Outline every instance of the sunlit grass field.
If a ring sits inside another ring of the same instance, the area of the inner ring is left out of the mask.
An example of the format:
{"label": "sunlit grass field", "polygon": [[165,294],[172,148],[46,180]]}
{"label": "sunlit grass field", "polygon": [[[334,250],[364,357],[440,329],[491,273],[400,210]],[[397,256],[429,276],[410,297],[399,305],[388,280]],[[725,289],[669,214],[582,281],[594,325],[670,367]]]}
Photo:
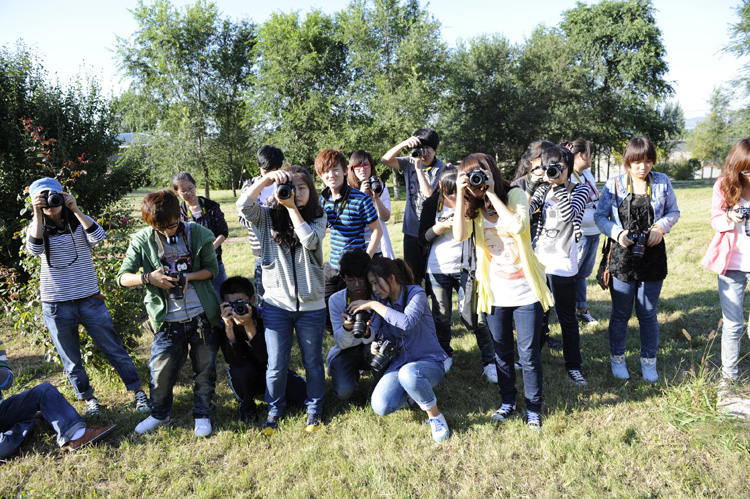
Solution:
{"label": "sunlit grass field", "polygon": [[[661,345],[658,358],[659,384],[647,384],[640,378],[638,329],[634,317],[629,326],[627,361],[633,378],[627,383],[611,378],[607,334],[610,301],[591,279],[588,290],[591,311],[601,325],[582,328],[583,369],[590,383],[581,389],[572,385],[565,374],[561,350],[544,350],[544,428],[539,434],[528,430],[519,418],[498,426],[489,419],[500,402],[497,387],[482,380],[480,356],[473,335],[454,322],[454,366],[436,390],[439,404],[451,427],[452,437],[443,444],[432,443],[422,410],[402,410],[386,417],[377,417],[367,404],[372,378],[365,374],[358,395],[343,403],[326,392],[323,430],[311,435],[304,432],[304,412],[287,412],[278,432],[270,438],[259,434],[259,424],[248,425],[237,422],[237,404],[226,381],[226,364],[220,359],[213,436],[200,440],[193,436],[191,375],[187,366],[176,388],[172,424],[142,437],[132,431],[142,417],[134,411],[132,398],[111,370],[89,371],[104,410],[91,423],[117,422],[117,432],[105,442],[73,455],[57,450],[49,425],[42,424],[20,455],[1,468],[0,496],[49,497],[63,496],[244,497],[605,497],[747,497],[750,444],[748,426],[717,414],[715,404],[715,373],[719,358],[719,336],[712,342],[707,339],[721,317],[715,275],[698,264],[713,234],[708,221],[711,191],[710,185],[679,185],[676,190],[682,219],[666,237],[670,270],[660,300]],[[41,349],[31,347],[5,325],[2,336],[19,380],[11,394],[47,380],[58,386],[70,401],[74,394],[58,365],[44,362]],[[254,259],[238,222],[231,191],[218,191],[211,196],[220,203],[230,225],[230,240],[223,246],[228,275],[253,276]],[[134,361],[146,380],[150,337],[144,333]],[[397,254],[403,253],[401,223],[387,226]],[[129,196],[130,205],[135,209],[146,189]],[[743,360],[740,372],[750,372],[750,362]],[[560,340],[559,327],[554,322],[551,334]],[[519,378],[519,404],[523,407],[522,382]],[[295,346],[294,367],[302,370]],[[688,374],[694,362],[698,377]],[[325,353],[333,343],[326,337]],[[81,413],[84,403],[73,402]]]}

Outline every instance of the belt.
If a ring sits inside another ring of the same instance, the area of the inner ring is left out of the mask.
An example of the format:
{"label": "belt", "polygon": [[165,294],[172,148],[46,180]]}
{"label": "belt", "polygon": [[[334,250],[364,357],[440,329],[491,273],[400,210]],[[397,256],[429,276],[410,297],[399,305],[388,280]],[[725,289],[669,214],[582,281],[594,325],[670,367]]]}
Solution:
{"label": "belt", "polygon": [[169,323],[174,324],[185,324],[192,323],[197,320],[202,319],[208,320],[207,319],[207,317],[205,313],[204,314],[183,320],[179,321],[169,321]]}

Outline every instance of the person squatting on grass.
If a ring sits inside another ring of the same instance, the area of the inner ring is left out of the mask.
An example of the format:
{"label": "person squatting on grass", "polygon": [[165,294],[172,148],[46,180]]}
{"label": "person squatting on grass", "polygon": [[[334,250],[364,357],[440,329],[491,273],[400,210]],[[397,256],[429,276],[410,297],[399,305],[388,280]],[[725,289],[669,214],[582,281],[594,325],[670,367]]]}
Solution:
{"label": "person squatting on grass", "polygon": [[202,196],[196,196],[196,184],[192,176],[186,172],[180,172],[173,175],[171,182],[175,193],[182,199],[180,217],[183,222],[193,221],[211,230],[215,237],[213,245],[217,255],[218,269],[218,275],[211,281],[218,298],[221,284],[227,279],[224,264],[222,260],[222,244],[228,236],[228,229],[225,217],[218,203]]}
{"label": "person squatting on grass", "polygon": [[87,445],[97,441],[115,429],[115,424],[102,427],[88,427],[82,418],[53,385],[45,383],[11,396],[5,399],[2,391],[11,387],[14,381],[14,375],[8,363],[6,352],[2,340],[0,340],[0,460],[4,460],[16,453],[35,426],[34,418],[39,411],[43,419],[52,425],[57,434],[57,442],[60,447],[67,445],[70,451],[76,451]]}
{"label": "person squatting on grass", "polygon": [[173,389],[188,355],[192,362],[194,385],[194,403],[195,435],[201,437],[209,436],[212,430],[210,418],[216,408],[212,401],[215,392],[217,343],[211,327],[220,324],[219,302],[211,281],[219,271],[214,245],[215,235],[208,229],[194,222],[180,222],[180,205],[177,196],[170,190],[162,190],[145,196],[141,204],[142,217],[149,226],[134,234],[117,277],[118,284],[129,287],[142,286],[146,287],[145,306],[155,333],[149,362],[150,374],[151,415],[135,427],[136,433],[143,434],[170,420],[173,398]]}
{"label": "person squatting on grass", "polygon": [[[441,346],[448,356],[445,365],[446,374],[452,365],[453,350],[450,345],[451,339],[451,321],[453,292],[461,293],[461,273],[463,268],[474,267],[476,260],[470,253],[473,247],[469,240],[459,241],[454,238],[452,227],[456,218],[455,213],[457,169],[453,167],[445,167],[439,180],[438,189],[424,202],[420,217],[419,238],[421,245],[427,249],[426,280],[430,285],[426,286],[432,301],[432,310],[437,336]],[[481,314],[474,332],[481,355],[483,370],[482,376],[492,383],[497,383],[497,374],[492,337],[486,323],[485,316]]]}
{"label": "person squatting on grass", "polygon": [[561,146],[553,146],[543,151],[541,170],[533,171],[526,192],[529,197],[529,212],[541,211],[534,249],[538,259],[545,267],[548,286],[554,297],[554,307],[561,328],[565,368],[570,379],[576,386],[586,386],[587,382],[582,372],[582,360],[580,344],[580,334],[575,307],[578,267],[578,244],[582,237],[581,222],[586,202],[589,198],[589,188],[584,184],[570,182],[575,158],[569,150]]}
{"label": "person squatting on grass", "polygon": [[[513,187],[504,180],[492,157],[484,154],[471,154],[462,161],[457,183],[456,211],[465,215],[456,218],[452,228],[455,240],[466,240],[472,233],[476,241],[476,256],[477,312],[485,315],[494,342],[501,406],[492,416],[493,421],[503,422],[516,413],[516,372],[514,366],[514,346],[513,323],[515,322],[519,360],[523,374],[527,425],[533,429],[541,429],[542,388],[541,335],[543,315],[553,304],[553,298],[545,282],[544,267],[540,264],[531,247],[528,201],[523,189]],[[481,170],[486,179],[482,185],[471,185],[468,174]]]}
{"label": "person squatting on grass", "polygon": [[[420,285],[425,275],[425,254],[424,249],[419,242],[419,221],[423,203],[436,190],[438,182],[445,164],[435,156],[441,141],[436,131],[431,129],[419,129],[412,136],[396,145],[383,155],[381,162],[385,165],[401,172],[404,176],[406,191],[406,201],[403,219],[403,253],[405,261],[413,272],[416,284]],[[406,157],[397,157],[398,153],[405,148],[412,148],[411,155]]]}
{"label": "person squatting on grass", "polygon": [[718,274],[718,289],[722,312],[721,350],[722,366],[722,376],[724,384],[730,385],[739,379],[740,343],[745,327],[745,321],[743,309],[745,289],[750,271],[750,204],[750,137],[746,137],[735,144],[726,159],[721,175],[714,184],[710,217],[712,227],[716,232],[702,261],[703,265]]}
{"label": "person squatting on grass", "polygon": [[[235,276],[226,280],[222,285],[220,291],[222,324],[214,328],[214,332],[228,366],[227,371],[229,385],[239,403],[239,417],[242,422],[253,422],[257,418],[255,398],[266,394],[266,375],[268,360],[264,324],[255,306],[255,292],[252,283],[244,277]],[[295,407],[302,407],[306,398],[307,388],[305,379],[290,370],[287,375],[287,383],[285,396],[288,404]]]}
{"label": "person squatting on grass", "polygon": [[364,250],[357,248],[344,253],[339,262],[340,274],[347,288],[334,293],[329,300],[329,312],[333,330],[334,344],[327,356],[328,371],[331,378],[332,390],[336,397],[343,400],[348,399],[355,392],[362,372],[371,370],[372,354],[369,347],[374,338],[368,330],[363,330],[369,318],[360,317],[358,321],[347,313],[351,302],[374,299],[366,273],[372,260]]}
{"label": "person squatting on grass", "polygon": [[427,413],[433,439],[437,442],[445,441],[450,434],[446,420],[438,408],[437,401],[433,388],[442,380],[445,374],[443,363],[447,356],[439,344],[435,331],[435,326],[425,292],[420,286],[414,284],[412,271],[403,260],[378,257],[373,260],[368,271],[368,280],[378,300],[356,300],[349,305],[349,313],[354,314],[363,311],[374,311],[370,326],[371,333],[377,340],[370,344],[374,369],[383,374],[374,389],[371,399],[372,409],[379,415],[387,415],[409,404],[409,397]]}
{"label": "person squatting on grass", "polygon": [[625,360],[625,340],[634,302],[640,330],[641,348],[641,367],[643,378],[650,382],[658,381],[656,358],[659,342],[659,327],[657,319],[657,307],[663,281],[667,274],[667,258],[664,237],[678,221],[680,216],[675,194],[669,179],[665,174],[651,171],[657,159],[656,149],[648,137],[638,136],[630,140],[624,151],[623,160],[626,173],[608,179],[602,192],[595,216],[596,223],[601,232],[613,239],[609,267],[612,277],[610,288],[612,305],[609,330],[612,376],[622,379],[630,379]]}
{"label": "person squatting on grass", "polygon": [[42,305],[43,319],[62,362],[63,367],[74,389],[77,399],[86,401],[86,415],[99,414],[99,404],[83,365],[80,348],[79,325],[83,325],[94,342],[115,369],[128,390],[134,391],[137,412],[149,412],[148,399],[141,388],[143,383],[113,324],[112,317],[105,304],[105,297],[100,291],[92,257],[92,249],[105,238],[105,232],[101,226],[81,211],[74,196],[64,191],[57,179],[41,178],[32,183],[29,189],[33,210],[33,219],[27,231],[26,251],[41,257],[40,293]]}
{"label": "person squatting on grass", "polygon": [[[382,179],[377,176],[372,155],[367,150],[357,150],[350,156],[347,177],[349,186],[371,196],[382,230],[380,245],[375,256],[384,256],[388,258],[395,258],[386,224],[391,216],[391,205],[388,187]],[[365,229],[365,240],[368,247],[373,233],[368,225]]]}
{"label": "person squatting on grass", "polygon": [[[322,346],[326,320],[323,265],[323,243],[327,222],[326,214],[321,207],[312,177],[303,167],[292,165],[280,171],[271,172],[252,185],[245,185],[237,203],[238,213],[252,224],[260,243],[265,294],[263,315],[268,356],[268,368],[266,372],[266,401],[269,407],[263,433],[269,436],[275,432],[286,403],[287,380],[294,330],[296,332],[307,381],[307,433],[320,429],[325,389],[325,370],[322,355]],[[256,201],[261,191],[275,182],[278,186],[273,200],[263,207]],[[282,186],[293,189],[289,197],[278,195]]]}

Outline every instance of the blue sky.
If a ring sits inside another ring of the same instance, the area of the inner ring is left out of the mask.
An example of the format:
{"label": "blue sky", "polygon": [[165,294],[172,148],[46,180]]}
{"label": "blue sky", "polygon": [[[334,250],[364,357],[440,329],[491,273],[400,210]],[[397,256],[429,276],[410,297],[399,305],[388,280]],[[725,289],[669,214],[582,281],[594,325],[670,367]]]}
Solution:
{"label": "blue sky", "polygon": [[[112,50],[116,43],[116,35],[127,38],[137,27],[128,10],[136,5],[136,0],[39,0],[32,2],[16,0],[0,0],[0,45],[11,46],[20,38],[36,49],[48,71],[65,82],[85,72],[99,76],[105,89],[118,92],[123,86],[116,71]],[[733,9],[741,0],[654,0],[657,22],[662,31],[670,70],[668,76],[676,91],[675,99],[680,102],[687,118],[702,116],[708,112],[707,100],[714,86],[722,85],[734,77],[742,61],[720,51],[729,40],[728,26],[737,20]],[[442,38],[452,46],[459,39],[467,39],[477,34],[499,32],[512,42],[521,43],[539,23],[551,26],[560,23],[562,11],[576,6],[573,0],[530,0],[525,2],[502,0],[432,0],[427,8],[442,24]],[[219,0],[218,5],[223,14],[235,18],[248,18],[261,23],[274,11],[307,11],[317,6],[330,14],[348,5],[348,0],[313,0],[306,2],[287,0],[264,1],[250,0]],[[172,0],[175,5],[185,5],[194,1]]]}

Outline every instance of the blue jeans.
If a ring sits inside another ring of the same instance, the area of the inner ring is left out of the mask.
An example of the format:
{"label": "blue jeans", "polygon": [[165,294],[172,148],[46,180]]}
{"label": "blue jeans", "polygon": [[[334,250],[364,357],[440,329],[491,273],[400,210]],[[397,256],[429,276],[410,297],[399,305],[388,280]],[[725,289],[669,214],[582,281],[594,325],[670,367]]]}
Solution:
{"label": "blue jeans", "polygon": [[189,355],[192,363],[194,386],[194,399],[193,418],[210,418],[215,409],[212,399],[214,395],[216,382],[216,371],[217,341],[206,318],[200,317],[189,323],[165,322],[161,329],[156,333],[152,345],[149,363],[151,378],[150,382],[151,414],[154,418],[162,420],[170,416],[173,399],[173,389],[178,379],[180,371]]}
{"label": "blue jeans", "polygon": [[264,307],[264,316],[265,334],[268,356],[268,368],[266,372],[266,401],[269,405],[268,417],[280,417],[286,404],[287,375],[291,357],[291,351],[294,332],[296,332],[307,382],[307,398],[305,402],[309,414],[322,414],[325,385],[325,371],[322,353],[322,346],[327,314],[326,309],[297,312],[288,311],[266,303]]}
{"label": "blue jeans", "polygon": [[[227,374],[230,387],[239,403],[239,412],[241,416],[252,417],[256,412],[255,396],[265,396],[266,386],[264,373],[257,371],[251,362],[247,361],[242,364],[228,366]],[[287,378],[286,399],[290,406],[302,407],[306,398],[306,380],[290,370]]]}
{"label": "blue jeans", "polygon": [[579,309],[588,309],[587,297],[586,279],[590,276],[596,262],[597,251],[599,243],[600,234],[585,236],[578,242],[578,264],[579,268],[576,285],[576,301],[575,306]]}
{"label": "blue jeans", "polygon": [[220,288],[223,282],[227,280],[227,275],[225,271],[225,267],[223,263],[218,263],[218,272],[215,278],[210,281],[215,290],[216,294],[219,299],[220,304],[223,300],[221,299]]}
{"label": "blue jeans", "polygon": [[256,259],[256,264],[254,272],[254,279],[256,295],[256,302],[258,307],[262,307],[263,303],[263,299],[264,289],[262,282],[262,270],[261,259],[259,255]]}
{"label": "blue jeans", "polygon": [[404,406],[407,400],[407,396],[411,396],[421,409],[427,411],[437,405],[437,400],[433,390],[444,378],[445,372],[441,362],[429,361],[416,361],[403,365],[400,369],[384,374],[374,389],[371,399],[371,405],[375,413],[382,416],[389,414]]}
{"label": "blue jeans", "polygon": [[632,314],[634,301],[637,318],[639,322],[641,345],[641,358],[656,358],[659,341],[659,328],[657,320],[657,306],[663,281],[634,281],[624,282],[612,275],[612,283],[610,287],[612,306],[609,328],[610,346],[610,353],[614,356],[624,355],[628,323]]}
{"label": "blue jeans", "polygon": [[0,401],[0,432],[7,432],[11,429],[14,433],[0,434],[0,459],[4,458],[13,453],[19,443],[17,432],[22,425],[20,423],[31,420],[37,412],[41,412],[43,418],[50,423],[57,434],[57,442],[59,446],[65,445],[79,429],[84,429],[86,425],[81,417],[71,405],[55,387],[47,382],[24,392],[11,396],[4,400]]}
{"label": "blue jeans", "polygon": [[576,276],[565,277],[547,274],[547,281],[555,301],[554,307],[562,331],[564,361],[566,370],[581,370],[582,360],[580,346],[580,334],[575,307],[576,285]]}
{"label": "blue jeans", "polygon": [[356,391],[360,377],[360,371],[371,370],[370,362],[373,356],[370,352],[370,343],[356,345],[352,347],[344,349],[330,361],[329,368],[329,376],[331,377],[333,394],[339,399],[344,400],[349,398]]}
{"label": "blue jeans", "polygon": [[79,325],[83,325],[92,339],[119,375],[128,390],[135,390],[141,387],[143,383],[139,376],[131,358],[123,346],[119,336],[114,328],[111,315],[102,299],[91,297],[72,301],[42,303],[43,318],[60,357],[65,371],[79,400],[91,398],[94,392],[82,362],[80,347]]}
{"label": "blue jeans", "polygon": [[723,317],[721,336],[722,373],[724,377],[737,380],[739,376],[738,364],[740,357],[740,345],[742,336],[745,330],[744,306],[744,293],[749,273],[735,270],[727,270],[725,275],[718,275],[718,288]]}
{"label": "blue jeans", "polygon": [[526,409],[540,413],[542,404],[542,370],[540,337],[544,312],[540,302],[518,307],[493,307],[493,313],[487,316],[487,322],[494,341],[497,363],[498,383],[503,404],[515,404],[517,392],[516,387],[516,374],[514,366],[514,344],[513,325],[515,321],[519,362],[522,368]]}
{"label": "blue jeans", "polygon": [[[451,324],[453,292],[458,293],[461,277],[461,273],[449,274],[436,274],[428,273],[427,276],[429,292],[432,299],[432,311],[438,340],[445,353],[452,357],[453,350],[450,345],[451,339]],[[480,351],[483,365],[494,363],[494,356],[492,338],[483,314],[480,314],[476,330],[474,331]]]}

